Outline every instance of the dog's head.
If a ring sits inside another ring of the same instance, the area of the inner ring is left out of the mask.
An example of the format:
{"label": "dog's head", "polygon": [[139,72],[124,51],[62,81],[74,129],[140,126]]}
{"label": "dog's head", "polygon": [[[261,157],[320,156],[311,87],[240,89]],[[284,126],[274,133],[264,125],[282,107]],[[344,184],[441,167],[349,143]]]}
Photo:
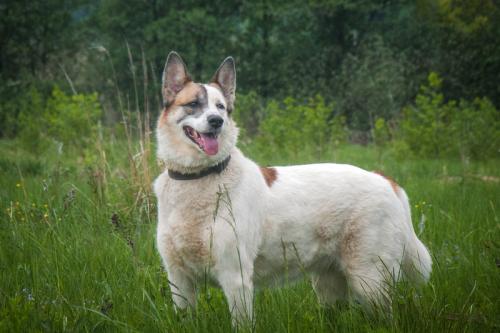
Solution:
{"label": "dog's head", "polygon": [[162,91],[164,107],[157,124],[158,152],[158,158],[166,164],[167,168],[182,172],[194,172],[222,161],[229,155],[237,140],[238,130],[231,117],[231,113],[234,107],[236,83],[236,72],[233,58],[229,57],[224,60],[214,75],[210,83],[202,84],[193,82],[183,61],[177,53],[171,52],[168,57],[164,69],[162,81]]}

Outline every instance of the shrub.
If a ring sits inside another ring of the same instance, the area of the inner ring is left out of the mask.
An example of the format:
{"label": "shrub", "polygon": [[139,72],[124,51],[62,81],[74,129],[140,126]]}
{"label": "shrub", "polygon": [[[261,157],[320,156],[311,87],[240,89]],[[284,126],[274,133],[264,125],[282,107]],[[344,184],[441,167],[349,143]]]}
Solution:
{"label": "shrub", "polygon": [[334,104],[326,104],[322,96],[318,95],[302,104],[292,97],[286,97],[282,103],[273,100],[268,103],[264,111],[264,116],[259,127],[259,134],[257,138],[257,144],[262,152],[271,155],[278,153],[297,156],[300,151],[314,152],[319,158],[323,154],[330,144],[334,143],[338,144],[345,141],[347,137],[344,117],[334,116]]}
{"label": "shrub", "polygon": [[332,144],[336,147],[348,141],[350,133],[349,129],[348,129],[346,117],[341,115],[335,115],[331,120],[331,124],[330,129],[331,131],[330,135]]}
{"label": "shrub", "polygon": [[391,139],[391,135],[388,124],[387,123],[383,118],[377,118],[375,121],[373,133],[373,140],[376,145],[380,147],[384,147],[390,140]]}
{"label": "shrub", "polygon": [[461,100],[451,122],[451,129],[455,143],[456,148],[462,159],[472,158],[475,159],[482,159],[490,157],[498,157],[500,150],[500,115],[492,103],[486,98],[477,98],[472,101]]}
{"label": "shrub", "polygon": [[49,99],[45,102],[42,96],[35,88],[31,88],[27,93],[20,106],[21,110],[18,117],[19,135],[21,142],[23,146],[33,151],[39,151],[49,139],[55,140],[65,145],[81,147],[88,143],[89,138],[95,137],[98,122],[102,113],[100,105],[97,99],[97,94],[78,94],[69,96],[55,86]]}
{"label": "shrub", "polygon": [[403,112],[404,116],[402,123],[402,137],[410,149],[418,155],[429,157],[459,156],[463,159],[473,158],[477,159],[498,156],[498,149],[500,142],[500,120],[499,113],[487,98],[477,98],[472,102],[464,100],[457,101],[453,100],[446,101],[441,91],[442,81],[437,73],[431,72],[428,77],[428,83],[420,88],[420,92],[416,98],[415,105],[404,108]]}
{"label": "shrub", "polygon": [[281,104],[274,100],[269,101],[264,110],[264,117],[259,127],[257,141],[257,145],[262,153],[268,153],[271,155],[279,151],[287,152],[288,153],[292,152],[296,154],[297,143],[300,138],[300,128],[299,124],[300,118],[300,111],[296,104],[296,100],[290,97],[284,100]]}
{"label": "shrub", "polygon": [[57,87],[55,87],[49,100],[48,100],[44,116],[48,127],[48,134],[54,139],[67,145],[82,146],[87,142],[89,138],[95,137],[97,130],[97,125],[102,113],[100,105],[98,101],[96,93],[90,94],[79,94],[68,96]]}

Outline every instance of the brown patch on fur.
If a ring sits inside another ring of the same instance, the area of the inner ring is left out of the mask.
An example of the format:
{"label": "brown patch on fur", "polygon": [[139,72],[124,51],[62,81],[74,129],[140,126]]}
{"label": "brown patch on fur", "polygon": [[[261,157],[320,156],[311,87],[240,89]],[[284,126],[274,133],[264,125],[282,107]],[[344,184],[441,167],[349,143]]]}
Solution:
{"label": "brown patch on fur", "polygon": [[177,257],[176,262],[186,260],[193,263],[200,264],[206,264],[209,262],[210,252],[208,241],[203,234],[203,219],[194,219],[196,220],[185,221],[185,225],[178,225],[172,228],[172,233],[177,241],[171,254],[173,257]]}
{"label": "brown patch on fur", "polygon": [[316,231],[316,235],[320,243],[324,244],[328,243],[333,239],[334,235],[331,230],[332,229],[328,228],[328,225],[322,224],[320,224],[315,231]]}
{"label": "brown patch on fur", "polygon": [[378,171],[373,171],[373,173],[377,174],[385,178],[390,184],[394,192],[397,194],[399,190],[399,186],[395,180],[390,177],[383,174],[382,172]]}
{"label": "brown patch on fur", "polygon": [[354,244],[357,237],[353,231],[349,231],[345,236],[344,240],[343,241],[343,251],[341,251],[345,254],[349,253],[353,253],[355,251],[353,251],[355,247]]}
{"label": "brown patch on fur", "polygon": [[198,84],[192,82],[188,82],[180,92],[176,95],[175,99],[172,104],[173,106],[177,106],[186,104],[196,99],[197,95],[202,91],[202,87]]}
{"label": "brown patch on fur", "polygon": [[185,264],[183,258],[179,252],[173,240],[172,235],[168,234],[167,235],[165,239],[166,253],[169,263],[169,265],[174,265],[179,268],[184,268]]}
{"label": "brown patch on fur", "polygon": [[172,224],[166,238],[166,254],[169,264],[188,271],[197,266],[204,267],[213,265],[215,261],[215,257],[211,250],[211,230],[207,227],[211,222],[213,217],[210,213],[207,217],[207,212],[214,212],[216,204],[216,198],[212,198],[207,199],[199,198],[199,200],[191,202],[188,204],[180,204],[180,211],[176,211],[177,215],[174,219],[176,223]]}
{"label": "brown patch on fur", "polygon": [[196,99],[197,95],[201,93],[203,88],[198,84],[192,82],[188,82],[184,87],[175,97],[174,101],[169,105],[164,108],[158,122],[158,127],[165,125],[168,117],[168,115],[173,108],[186,104]]}
{"label": "brown patch on fur", "polygon": [[341,256],[343,260],[347,267],[345,268],[351,268],[351,266],[354,261],[353,259],[357,257],[358,253],[357,254],[359,244],[360,234],[360,230],[356,219],[348,221],[340,245]]}
{"label": "brown patch on fur", "polygon": [[260,167],[260,170],[265,180],[268,187],[271,187],[274,182],[277,178],[277,171],[275,168],[269,167]]}

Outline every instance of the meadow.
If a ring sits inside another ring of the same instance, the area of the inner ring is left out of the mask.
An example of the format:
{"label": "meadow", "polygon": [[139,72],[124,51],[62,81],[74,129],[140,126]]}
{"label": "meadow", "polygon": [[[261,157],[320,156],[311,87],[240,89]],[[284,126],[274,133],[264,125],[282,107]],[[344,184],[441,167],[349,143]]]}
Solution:
{"label": "meadow", "polygon": [[[150,184],[162,168],[156,164],[153,145],[143,139],[117,139],[112,135],[106,135],[85,151],[54,145],[42,153],[30,153],[13,140],[0,140],[0,332],[76,331],[163,332],[227,332],[232,330],[229,312],[222,291],[201,285],[197,311],[174,312],[167,280],[155,247],[156,205]],[[411,200],[413,221],[416,232],[428,247],[433,257],[433,271],[429,284],[419,290],[404,284],[394,286],[392,318],[381,312],[366,314],[355,304],[340,304],[332,308],[320,307],[306,276],[301,284],[256,291],[256,321],[252,330],[260,332],[500,332],[500,174],[499,161],[494,159],[479,162],[442,159],[403,158],[375,147],[346,144],[326,148],[320,158],[307,151],[292,155],[286,154],[269,157],[261,154],[258,146],[248,142],[241,144],[242,151],[263,165],[279,165],[316,162],[348,163],[389,175],[405,188]]]}

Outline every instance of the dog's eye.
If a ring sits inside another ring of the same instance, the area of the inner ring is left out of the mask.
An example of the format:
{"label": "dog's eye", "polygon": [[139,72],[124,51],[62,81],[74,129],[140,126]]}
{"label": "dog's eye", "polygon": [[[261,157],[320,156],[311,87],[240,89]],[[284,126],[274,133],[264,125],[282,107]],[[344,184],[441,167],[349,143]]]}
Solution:
{"label": "dog's eye", "polygon": [[225,106],[221,103],[217,103],[216,106],[218,109],[223,110],[225,109]]}
{"label": "dog's eye", "polygon": [[199,105],[198,101],[193,101],[185,105],[192,108],[198,107],[197,106]]}

